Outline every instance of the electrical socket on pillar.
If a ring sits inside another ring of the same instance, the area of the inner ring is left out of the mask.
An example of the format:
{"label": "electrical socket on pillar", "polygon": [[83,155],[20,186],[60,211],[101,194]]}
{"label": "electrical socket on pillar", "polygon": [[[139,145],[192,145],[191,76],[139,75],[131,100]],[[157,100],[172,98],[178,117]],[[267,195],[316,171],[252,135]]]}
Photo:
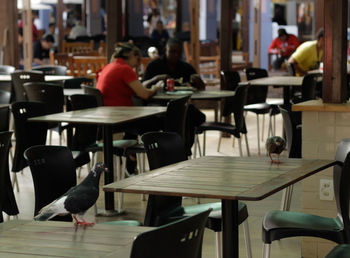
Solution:
{"label": "electrical socket on pillar", "polygon": [[320,194],[320,200],[327,200],[332,201],[334,198],[334,193],[333,180],[331,179],[320,179],[320,191],[319,196]]}

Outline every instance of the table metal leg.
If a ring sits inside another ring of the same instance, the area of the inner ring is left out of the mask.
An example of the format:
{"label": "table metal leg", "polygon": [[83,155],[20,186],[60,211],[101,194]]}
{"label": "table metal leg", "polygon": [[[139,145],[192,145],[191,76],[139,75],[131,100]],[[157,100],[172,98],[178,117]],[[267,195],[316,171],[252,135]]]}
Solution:
{"label": "table metal leg", "polygon": [[238,217],[238,200],[222,200],[222,217],[223,223],[222,227],[223,231],[223,239],[222,243],[223,247],[223,258],[239,257],[239,250]]}

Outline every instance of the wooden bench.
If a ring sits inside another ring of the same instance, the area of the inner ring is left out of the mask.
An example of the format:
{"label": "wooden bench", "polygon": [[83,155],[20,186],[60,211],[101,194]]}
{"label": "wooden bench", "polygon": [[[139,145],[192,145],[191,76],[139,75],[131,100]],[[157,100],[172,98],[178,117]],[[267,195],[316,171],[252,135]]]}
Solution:
{"label": "wooden bench", "polygon": [[68,42],[64,40],[62,44],[62,52],[70,54],[85,53],[93,52],[94,50],[94,43],[92,39],[90,42]]}

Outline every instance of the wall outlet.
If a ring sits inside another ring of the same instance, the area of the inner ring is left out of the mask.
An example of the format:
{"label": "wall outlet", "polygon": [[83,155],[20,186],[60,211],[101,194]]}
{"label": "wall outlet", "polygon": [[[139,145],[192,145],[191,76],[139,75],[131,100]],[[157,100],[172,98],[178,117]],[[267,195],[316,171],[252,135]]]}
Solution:
{"label": "wall outlet", "polygon": [[331,179],[320,179],[320,191],[319,196],[320,194],[320,200],[327,200],[332,201],[334,198],[334,193],[333,180]]}

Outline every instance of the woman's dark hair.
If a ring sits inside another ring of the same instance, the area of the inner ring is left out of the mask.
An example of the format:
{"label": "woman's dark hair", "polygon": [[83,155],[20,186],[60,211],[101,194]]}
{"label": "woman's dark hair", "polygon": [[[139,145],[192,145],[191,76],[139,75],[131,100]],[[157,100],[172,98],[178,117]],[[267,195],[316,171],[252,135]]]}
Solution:
{"label": "woman's dark hair", "polygon": [[115,58],[120,58],[125,59],[125,60],[129,58],[130,54],[132,53],[137,56],[141,56],[141,52],[139,48],[134,45],[130,43],[120,42],[122,43],[117,43],[115,46],[115,50],[113,56]]}
{"label": "woman's dark hair", "polygon": [[320,38],[324,38],[324,29],[322,28],[320,28],[317,33],[316,35],[318,35],[316,37],[318,41]]}
{"label": "woman's dark hair", "polygon": [[278,36],[279,38],[283,36],[288,36],[288,35],[285,29],[284,28],[280,28],[278,31]]}

